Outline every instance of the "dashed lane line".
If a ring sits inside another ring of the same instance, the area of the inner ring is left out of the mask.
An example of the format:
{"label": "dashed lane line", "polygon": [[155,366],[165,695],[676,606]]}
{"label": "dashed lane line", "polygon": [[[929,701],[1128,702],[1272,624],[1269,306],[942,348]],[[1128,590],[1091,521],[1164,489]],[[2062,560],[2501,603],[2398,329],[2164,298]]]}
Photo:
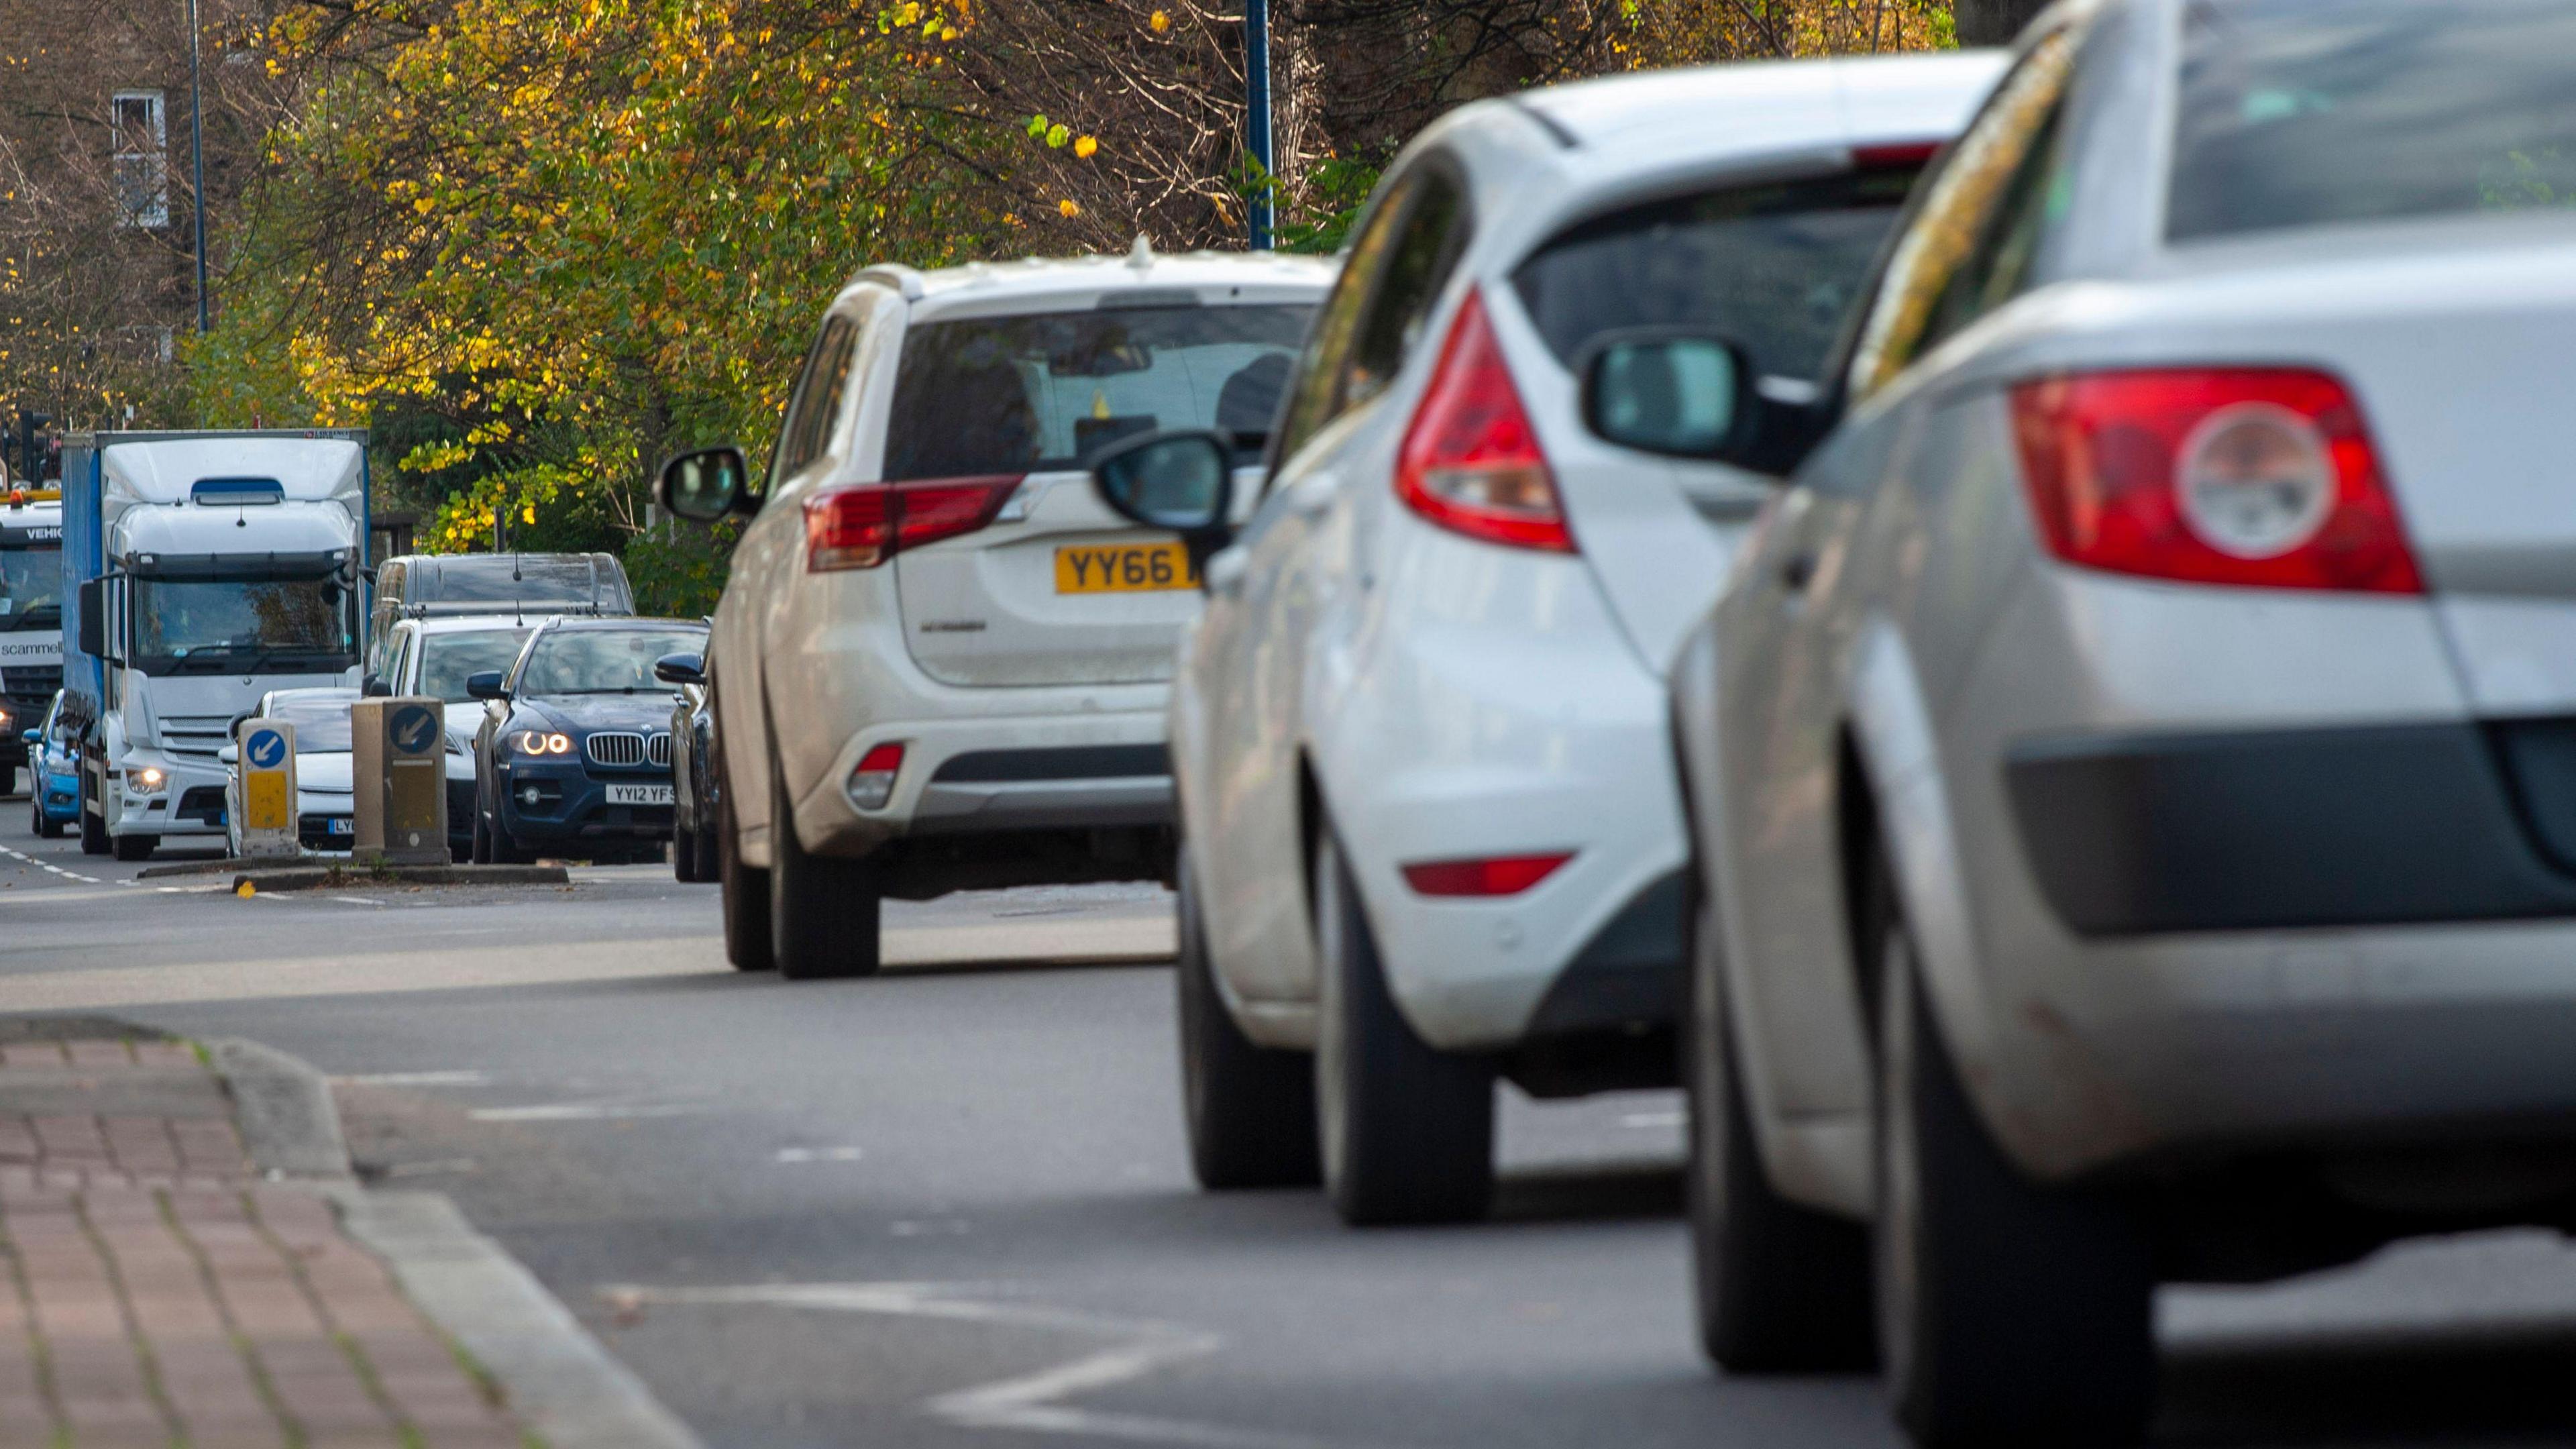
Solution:
{"label": "dashed lane line", "polygon": [[66,879],[93,884],[103,883],[99,878],[64,869],[8,847],[0,847],[1,852],[23,863],[36,866],[43,870]]}

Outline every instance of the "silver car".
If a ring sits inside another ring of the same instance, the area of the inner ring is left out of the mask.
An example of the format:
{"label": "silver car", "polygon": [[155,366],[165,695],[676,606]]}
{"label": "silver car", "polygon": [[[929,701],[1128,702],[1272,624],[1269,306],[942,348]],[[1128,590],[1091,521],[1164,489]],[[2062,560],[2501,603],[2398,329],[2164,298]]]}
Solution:
{"label": "silver car", "polygon": [[1715,338],[1640,335],[1605,346],[1589,382],[1596,431],[1789,473],[1675,676],[1677,725],[1699,866],[1692,1028],[1694,1211],[1706,1346],[1733,1371],[1879,1362],[1905,1425],[1926,1445],[2113,1443],[2139,1433],[2153,1402],[2152,1288],[2160,1281],[2270,1278],[2351,1259],[2397,1237],[2500,1223],[2576,1223],[2576,457],[2563,432],[2576,396],[2576,7],[2552,0],[2108,0],[2044,14],[1981,115],[1923,184],[1823,395],[1807,404],[1736,385],[1728,427],[1657,435],[1619,389],[1651,351],[1714,378],[1742,358]]}

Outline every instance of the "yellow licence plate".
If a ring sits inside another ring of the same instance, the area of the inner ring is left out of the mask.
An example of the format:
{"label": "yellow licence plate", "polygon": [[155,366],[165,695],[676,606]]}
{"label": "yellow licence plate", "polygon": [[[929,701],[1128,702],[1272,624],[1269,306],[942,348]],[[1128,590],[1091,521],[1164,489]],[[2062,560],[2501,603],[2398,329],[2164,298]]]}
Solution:
{"label": "yellow licence plate", "polygon": [[1198,587],[1199,579],[1189,564],[1186,549],[1180,542],[1058,548],[1055,554],[1055,592],[1062,594],[1172,590]]}

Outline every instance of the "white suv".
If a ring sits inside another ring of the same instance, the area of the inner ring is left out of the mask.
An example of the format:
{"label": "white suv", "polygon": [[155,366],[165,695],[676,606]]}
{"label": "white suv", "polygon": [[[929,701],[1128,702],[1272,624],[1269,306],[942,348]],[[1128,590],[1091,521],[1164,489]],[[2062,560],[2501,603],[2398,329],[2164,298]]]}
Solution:
{"label": "white suv", "polygon": [[704,521],[747,513],[706,656],[715,705],[721,875],[728,954],[736,965],[800,978],[866,974],[877,967],[879,900],[1030,883],[1165,878],[1173,811],[1164,722],[1176,631],[1200,609],[1197,575],[1181,545],[1126,524],[1096,499],[1084,473],[1090,457],[1117,441],[1169,428],[1224,428],[1257,450],[1333,265],[1309,258],[1200,255],[1158,258],[1141,241],[1131,255],[921,271],[889,265],[862,270],[832,302],[787,406],[765,486],[754,492],[741,451],[727,446],[679,455],[664,467],[661,498],[674,515]]}

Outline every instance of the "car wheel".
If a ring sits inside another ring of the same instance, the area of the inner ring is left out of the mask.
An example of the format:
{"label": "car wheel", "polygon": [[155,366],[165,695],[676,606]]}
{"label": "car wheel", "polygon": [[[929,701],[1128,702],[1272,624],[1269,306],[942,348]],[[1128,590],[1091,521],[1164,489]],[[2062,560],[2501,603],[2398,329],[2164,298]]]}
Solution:
{"label": "car wheel", "polygon": [[2116,1194],[2030,1182],[1998,1149],[1967,1097],[1925,1000],[1910,934],[1897,911],[1888,908],[1868,938],[1880,942],[1878,1209],[1870,1237],[1882,1371],[1899,1420],[1922,1449],[2069,1448],[2134,1444],[2144,1432],[2153,1403],[2152,1265],[2146,1235],[2132,1204]]}
{"label": "car wheel", "polygon": [[48,821],[40,798],[35,798],[31,806],[31,832],[41,838],[49,833],[47,829]]}
{"label": "car wheel", "polygon": [[676,880],[682,883],[698,883],[702,878],[698,870],[699,854],[695,831],[675,826],[673,835],[668,847],[669,862]]}
{"label": "car wheel", "polygon": [[716,826],[703,824],[691,834],[696,861],[695,867],[696,879],[702,883],[718,881],[721,869],[719,832]]}
{"label": "car wheel", "polygon": [[138,862],[149,858],[158,844],[158,836],[139,834],[127,834],[114,837],[112,843],[113,858],[121,862]]}
{"label": "car wheel", "polygon": [[733,783],[729,778],[719,804],[716,834],[723,932],[728,959],[740,971],[763,971],[773,969],[768,872],[748,865],[741,859],[738,827],[730,803],[734,796]]}
{"label": "car wheel", "polygon": [[1713,1363],[1735,1374],[1865,1370],[1874,1359],[1865,1226],[1791,1202],[1773,1190],[1760,1160],[1726,1017],[1722,978],[1717,973],[1715,907],[1695,884],[1689,936],[1683,1073],[1688,1091],[1689,1157],[1685,1185],[1694,1254],[1696,1304],[1702,1349]]}
{"label": "car wheel", "polygon": [[1313,1185],[1321,1179],[1314,1068],[1306,1053],[1259,1047],[1242,1032],[1227,1010],[1214,979],[1193,875],[1184,853],[1179,868],[1177,916],[1178,950],[1175,972],[1187,1136],[1194,1173],[1201,1187],[1210,1191]]}
{"label": "car wheel", "polygon": [[469,829],[469,859],[472,864],[485,865],[493,863],[490,833],[487,823],[487,814],[483,807],[482,795],[478,792]]}
{"label": "car wheel", "polygon": [[1318,950],[1319,991],[1315,1077],[1323,1172],[1328,1194],[1343,1220],[1354,1225],[1452,1222],[1479,1218],[1489,1207],[1492,1187],[1493,1077],[1485,1062],[1436,1051],[1421,1040],[1395,1004],[1356,887],[1329,833],[1315,855],[1313,892]]}
{"label": "car wheel", "polygon": [[[0,796],[4,796],[15,792],[17,781],[17,766],[13,764],[0,764]],[[31,795],[41,793],[31,789]]]}
{"label": "car wheel", "polygon": [[879,866],[872,860],[816,856],[804,850],[796,832],[791,808],[773,745],[771,771],[771,866],[768,873],[772,957],[781,976],[795,981],[874,975],[879,965],[881,888]]}
{"label": "car wheel", "polygon": [[80,773],[77,803],[81,848],[84,855],[106,855],[110,849],[109,840],[104,824],[103,815],[92,812],[89,796],[89,773],[85,767]]}

